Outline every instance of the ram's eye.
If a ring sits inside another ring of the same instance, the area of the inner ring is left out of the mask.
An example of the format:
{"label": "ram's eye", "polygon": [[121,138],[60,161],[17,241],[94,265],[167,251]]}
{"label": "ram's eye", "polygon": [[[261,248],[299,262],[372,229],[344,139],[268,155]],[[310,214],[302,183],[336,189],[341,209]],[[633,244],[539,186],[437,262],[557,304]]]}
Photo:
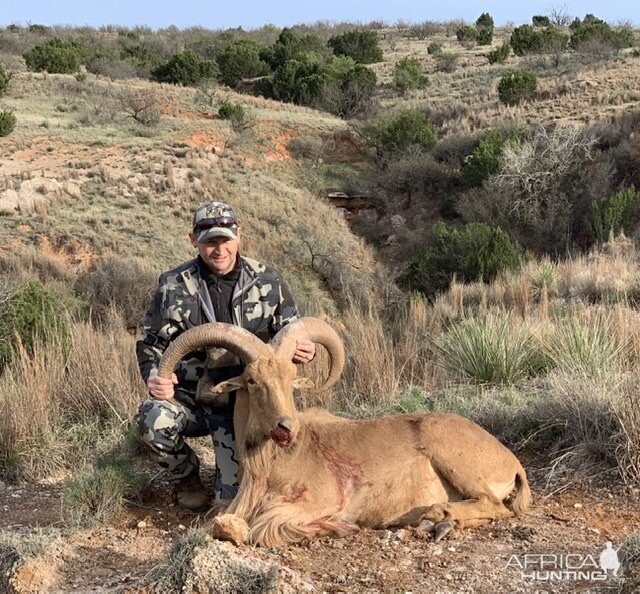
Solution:
{"label": "ram's eye", "polygon": [[247,381],[248,384],[251,385],[255,385],[256,383],[256,382],[253,378],[249,378]]}

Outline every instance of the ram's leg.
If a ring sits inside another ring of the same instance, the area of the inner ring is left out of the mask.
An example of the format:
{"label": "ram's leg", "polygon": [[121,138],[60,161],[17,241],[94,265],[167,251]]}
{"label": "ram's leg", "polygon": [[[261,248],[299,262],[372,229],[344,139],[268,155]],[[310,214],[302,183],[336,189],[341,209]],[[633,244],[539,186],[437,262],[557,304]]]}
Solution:
{"label": "ram's leg", "polygon": [[460,529],[476,527],[497,519],[501,519],[513,516],[512,512],[500,501],[489,495],[483,494],[475,498],[441,504],[436,504],[429,507],[423,514],[422,526],[426,529],[435,531],[435,540],[439,541],[449,532],[456,527]]}

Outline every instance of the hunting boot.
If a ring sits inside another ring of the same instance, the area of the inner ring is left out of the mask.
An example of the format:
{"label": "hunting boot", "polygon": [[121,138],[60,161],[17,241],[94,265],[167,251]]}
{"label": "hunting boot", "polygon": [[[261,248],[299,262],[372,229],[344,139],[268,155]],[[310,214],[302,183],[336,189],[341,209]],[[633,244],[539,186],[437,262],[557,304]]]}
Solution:
{"label": "hunting boot", "polygon": [[200,480],[198,468],[189,475],[181,479],[176,485],[175,492],[178,505],[182,508],[193,513],[198,513],[206,511],[209,507],[209,498]]}

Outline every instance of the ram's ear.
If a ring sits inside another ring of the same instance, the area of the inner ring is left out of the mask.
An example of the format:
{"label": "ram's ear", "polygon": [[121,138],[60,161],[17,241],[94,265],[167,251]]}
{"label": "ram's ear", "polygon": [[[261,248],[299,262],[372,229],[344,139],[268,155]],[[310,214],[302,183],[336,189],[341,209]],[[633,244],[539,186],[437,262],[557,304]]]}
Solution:
{"label": "ram's ear", "polygon": [[244,383],[242,380],[241,376],[239,376],[234,378],[221,382],[210,388],[210,392],[215,393],[219,393],[235,391],[244,387]]}
{"label": "ram's ear", "polygon": [[296,378],[293,383],[293,389],[311,389],[315,388],[314,382],[310,378],[304,377]]}

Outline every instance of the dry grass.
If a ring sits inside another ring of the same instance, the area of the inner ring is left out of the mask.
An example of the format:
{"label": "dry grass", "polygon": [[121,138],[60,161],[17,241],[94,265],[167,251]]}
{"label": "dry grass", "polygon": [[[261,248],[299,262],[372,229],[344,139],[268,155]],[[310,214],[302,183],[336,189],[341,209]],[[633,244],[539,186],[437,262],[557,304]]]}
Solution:
{"label": "dry grass", "polygon": [[86,460],[90,459],[122,437],[131,418],[145,394],[133,352],[133,338],[122,331],[122,325],[113,324],[107,331],[98,331],[85,324],[74,324],[71,329],[71,345],[66,356],[62,348],[53,345],[45,349],[39,346],[31,358],[23,349],[0,378],[0,465],[3,475],[31,479],[36,479],[51,475],[62,469],[78,467]]}

